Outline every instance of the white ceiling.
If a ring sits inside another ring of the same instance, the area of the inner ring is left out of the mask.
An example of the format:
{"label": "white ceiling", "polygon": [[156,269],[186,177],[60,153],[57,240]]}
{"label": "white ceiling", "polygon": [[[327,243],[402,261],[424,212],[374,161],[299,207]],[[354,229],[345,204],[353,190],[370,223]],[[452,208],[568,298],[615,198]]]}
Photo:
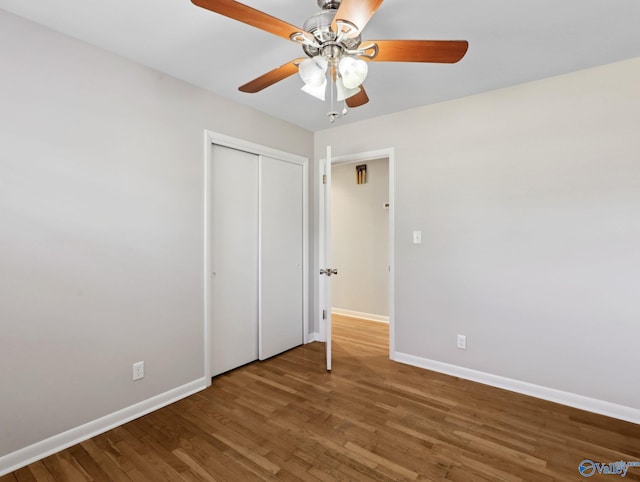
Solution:
{"label": "white ceiling", "polygon": [[[396,63],[371,63],[366,86],[371,101],[366,105],[355,109],[336,123],[345,123],[626,59],[640,56],[640,0],[386,0],[364,30],[363,39],[436,39],[469,40],[470,48],[461,62],[451,65]],[[293,76],[257,94],[240,93],[237,87],[302,54],[300,46],[281,38],[197,7],[187,0],[0,0],[1,8],[254,108],[313,131],[328,127],[328,105],[300,91],[302,83],[298,76]],[[245,0],[246,4],[298,26],[319,9],[315,0]]]}

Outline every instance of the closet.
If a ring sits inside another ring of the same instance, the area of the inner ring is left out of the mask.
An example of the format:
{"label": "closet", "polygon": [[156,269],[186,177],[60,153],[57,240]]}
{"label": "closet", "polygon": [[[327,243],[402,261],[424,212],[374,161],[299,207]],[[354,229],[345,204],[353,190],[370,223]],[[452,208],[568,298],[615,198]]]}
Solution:
{"label": "closet", "polygon": [[305,197],[304,186],[306,173],[302,162],[254,153],[213,143],[210,159],[209,227],[210,279],[210,374],[214,376],[259,359],[265,359],[304,343],[305,295]]}

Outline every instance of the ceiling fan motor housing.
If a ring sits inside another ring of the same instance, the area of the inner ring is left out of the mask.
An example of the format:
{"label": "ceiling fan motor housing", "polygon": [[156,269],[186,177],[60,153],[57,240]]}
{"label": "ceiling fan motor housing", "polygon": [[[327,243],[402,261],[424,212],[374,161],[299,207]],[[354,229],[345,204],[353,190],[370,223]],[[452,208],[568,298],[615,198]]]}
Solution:
{"label": "ceiling fan motor housing", "polygon": [[323,54],[323,44],[327,42],[333,42],[344,50],[354,50],[361,44],[361,35],[351,38],[343,37],[338,45],[335,42],[337,34],[331,30],[331,25],[337,11],[337,6],[333,8],[334,5],[339,5],[340,1],[330,0],[318,0],[318,4],[322,7],[325,4],[329,6],[307,19],[303,26],[304,30],[312,34],[320,45],[320,48],[309,45],[303,45],[303,49],[309,57],[315,57],[316,55]]}

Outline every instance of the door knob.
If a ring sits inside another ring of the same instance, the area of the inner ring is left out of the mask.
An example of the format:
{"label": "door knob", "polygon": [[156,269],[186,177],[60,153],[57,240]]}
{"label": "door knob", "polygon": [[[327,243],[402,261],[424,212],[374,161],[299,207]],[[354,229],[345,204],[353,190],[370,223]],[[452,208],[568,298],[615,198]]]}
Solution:
{"label": "door knob", "polygon": [[320,272],[321,275],[324,274],[330,277],[332,275],[336,275],[338,274],[338,270],[336,269],[326,268],[328,269],[321,269]]}

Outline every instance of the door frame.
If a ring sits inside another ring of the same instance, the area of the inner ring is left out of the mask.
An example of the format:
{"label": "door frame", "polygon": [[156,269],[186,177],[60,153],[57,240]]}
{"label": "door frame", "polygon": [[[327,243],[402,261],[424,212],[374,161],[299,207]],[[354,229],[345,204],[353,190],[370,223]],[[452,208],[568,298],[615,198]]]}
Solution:
{"label": "door frame", "polygon": [[[363,162],[383,158],[388,158],[389,182],[388,192],[389,196],[389,281],[388,285],[389,307],[389,358],[395,361],[395,251],[394,247],[395,239],[395,149],[391,147],[377,150],[356,153],[339,156],[331,156],[331,165]],[[325,199],[325,194],[322,180],[326,158],[321,158],[317,164],[318,168],[318,179],[320,179],[319,199],[319,214],[316,229],[316,240],[318,248],[317,255],[314,260],[314,273],[319,273],[324,254],[324,237],[323,226]],[[314,296],[314,303],[318,308],[314,314],[314,323],[319,329],[319,341],[326,341],[326,332],[325,321],[322,316],[323,309],[328,309],[332,307],[324,307],[323,283],[318,281]],[[339,269],[339,266],[333,267]]]}
{"label": "door frame", "polygon": [[[204,318],[203,322],[204,354],[204,372],[208,387],[211,385],[211,346],[210,339],[212,331],[212,322],[211,309],[212,303],[211,284],[212,262],[210,231],[211,227],[210,217],[211,213],[212,193],[211,175],[212,171],[212,148],[213,144],[247,152],[259,156],[258,162],[260,168],[263,156],[301,165],[303,170],[303,204],[302,208],[303,216],[303,250],[302,277],[303,343],[309,343],[309,208],[309,199],[308,186],[309,172],[308,168],[309,162],[308,158],[205,129],[204,134],[204,185],[203,214],[204,264],[203,269],[204,293]],[[260,304],[262,285],[260,231],[259,233],[258,270],[258,299]],[[261,310],[259,306],[258,315],[258,325],[261,330]],[[258,214],[262,212],[261,200],[259,195],[258,200]]]}

